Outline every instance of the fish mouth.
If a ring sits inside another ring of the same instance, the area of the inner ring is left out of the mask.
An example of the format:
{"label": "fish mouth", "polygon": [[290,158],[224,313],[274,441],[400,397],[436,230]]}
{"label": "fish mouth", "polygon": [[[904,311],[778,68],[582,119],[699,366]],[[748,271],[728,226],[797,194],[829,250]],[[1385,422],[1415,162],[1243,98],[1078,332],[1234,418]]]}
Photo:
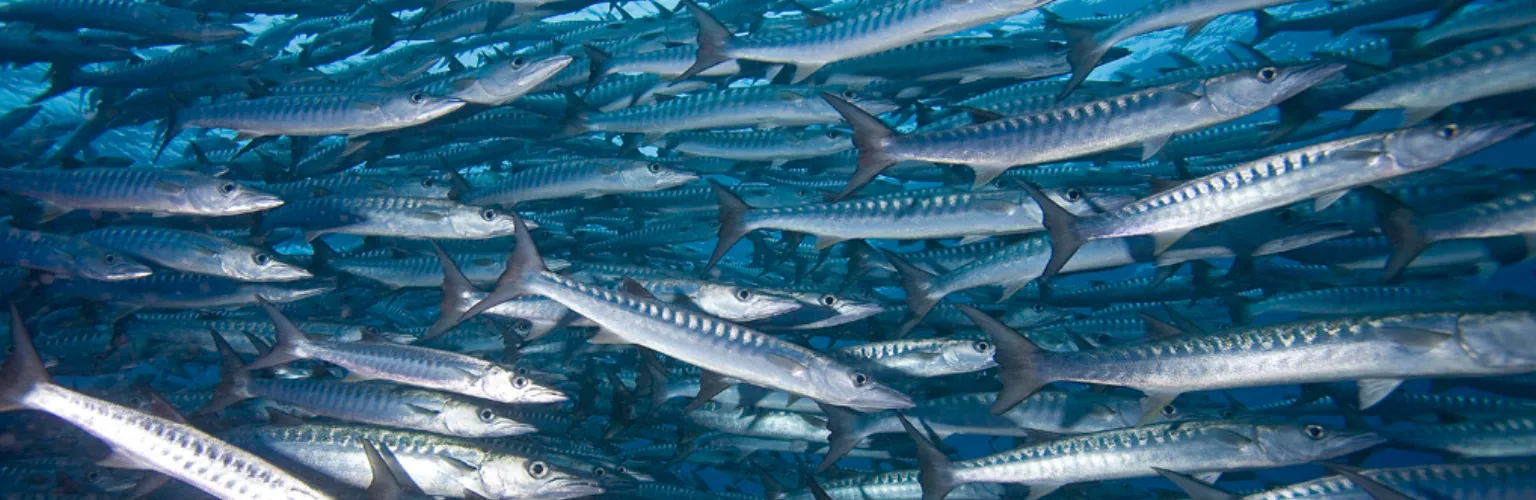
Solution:
{"label": "fish mouth", "polygon": [[1482,124],[1481,137],[1478,144],[1471,148],[1466,148],[1462,155],[1466,155],[1525,131],[1531,128],[1536,123],[1526,120],[1507,120],[1500,122],[1493,122]]}
{"label": "fish mouth", "polygon": [[860,409],[877,410],[896,410],[912,408],[916,406],[915,402],[908,396],[900,392],[885,386],[876,384],[871,390],[854,398],[849,406]]}
{"label": "fish mouth", "polygon": [[583,478],[557,478],[541,486],[538,490],[537,497],[542,498],[557,499],[574,498],[600,495],[606,491],[597,481]]}
{"label": "fish mouth", "polygon": [[280,266],[273,266],[254,277],[271,281],[288,281],[305,279],[315,277],[312,273],[305,269],[290,265],[285,264]]}
{"label": "fish mouth", "polygon": [[1333,456],[1337,456],[1352,453],[1374,447],[1388,442],[1387,439],[1373,432],[1365,432],[1346,436],[1340,436],[1336,438],[1336,443],[1332,448]]}
{"label": "fish mouth", "polygon": [[1293,94],[1312,87],[1345,70],[1347,65],[1339,63],[1314,63],[1300,66],[1286,78],[1286,83],[1293,88]]}
{"label": "fish mouth", "polygon": [[529,434],[539,431],[533,425],[521,422],[511,421],[500,421],[492,424],[490,430],[487,434],[487,437],[497,437],[512,436]]}
{"label": "fish mouth", "polygon": [[534,403],[558,403],[568,401],[569,397],[564,393],[555,389],[551,388],[540,387],[526,391],[524,395],[520,398],[521,402]]}
{"label": "fish mouth", "polygon": [[280,197],[276,195],[260,191],[250,190],[245,193],[241,198],[240,208],[250,211],[258,211],[267,210],[279,207],[285,204],[284,200]]}
{"label": "fish mouth", "polygon": [[116,269],[101,277],[105,281],[120,281],[138,279],[152,275],[153,271],[149,267],[140,265]]}

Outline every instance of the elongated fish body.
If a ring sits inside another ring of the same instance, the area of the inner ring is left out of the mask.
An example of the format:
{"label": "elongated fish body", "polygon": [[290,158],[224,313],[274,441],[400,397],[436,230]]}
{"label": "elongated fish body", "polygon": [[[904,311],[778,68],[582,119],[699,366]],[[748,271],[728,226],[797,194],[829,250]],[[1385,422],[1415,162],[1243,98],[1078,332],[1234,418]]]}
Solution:
{"label": "elongated fish body", "polygon": [[976,372],[996,366],[992,358],[993,348],[988,342],[972,340],[926,339],[876,342],[843,348],[841,353],[852,361],[879,367],[885,371],[907,376],[924,378]]}
{"label": "elongated fish body", "polygon": [[723,408],[714,404],[706,404],[685,416],[689,421],[712,430],[738,435],[788,440],[801,440],[811,442],[822,442],[827,440],[828,432],[825,426],[805,418],[799,413],[776,410],[762,410],[746,408]]}
{"label": "elongated fish body", "polygon": [[1536,192],[1524,191],[1512,195],[1448,212],[1439,213],[1422,217],[1414,224],[1427,241],[1439,241],[1457,239],[1489,238],[1536,232]]}
{"label": "elongated fish body", "polygon": [[745,322],[778,316],[800,309],[803,305],[793,297],[728,283],[686,279],[639,279],[638,281],[664,302],[675,302],[683,296],[705,312],[730,321]]}
{"label": "elongated fish body", "polygon": [[242,449],[208,435],[181,421],[155,416],[69,390],[56,384],[42,366],[18,310],[11,306],[11,353],[0,375],[0,410],[11,411],[29,409],[48,413],[97,437],[114,450],[114,461],[128,468],[150,469],[170,476],[220,498],[284,499],[326,499],[333,498],[279,468]]}
{"label": "elongated fish body", "polygon": [[1500,305],[1513,307],[1517,304],[1491,297],[1481,297],[1458,290],[1424,286],[1360,286],[1356,287],[1338,287],[1274,295],[1241,308],[1241,319],[1249,319],[1266,313],[1289,312],[1318,315],[1381,314],[1397,312],[1439,310],[1475,307],[1487,307],[1496,308]]}
{"label": "elongated fish body", "polygon": [[529,62],[525,57],[515,57],[493,63],[479,70],[475,74],[448,80],[421,89],[428,93],[462,100],[469,103],[491,106],[498,106],[517,100],[566,67],[574,60],[571,56],[557,55]]}
{"label": "elongated fish body", "polygon": [[276,260],[269,254],[256,248],[197,232],[155,227],[115,226],[82,233],[80,237],[97,244],[178,271],[224,277],[244,281],[290,281],[313,277],[308,271]]}
{"label": "elongated fish body", "polygon": [[280,135],[303,136],[347,135],[354,136],[403,128],[428,122],[459,109],[466,103],[460,99],[430,95],[420,92],[346,92],[331,94],[285,95],[198,106],[181,111],[178,122],[184,127],[222,128],[235,130],[248,137]]}
{"label": "elongated fish body", "polygon": [[[345,175],[311,178],[290,182],[264,185],[263,189],[274,193],[286,200],[295,200],[326,196],[353,197],[373,197],[396,196],[431,198],[450,198],[451,184],[436,178],[423,176],[419,179],[349,175]],[[380,161],[380,168],[387,162]]]}
{"label": "elongated fish body", "polygon": [[375,236],[458,239],[485,239],[508,235],[512,230],[510,216],[496,210],[440,199],[405,197],[322,197],[294,202],[285,210],[275,210],[265,215],[262,222],[265,228],[297,227],[304,230],[310,239],[323,234],[334,233]]}
{"label": "elongated fish body", "polygon": [[1251,162],[1193,180],[1109,212],[1075,221],[1066,216],[1047,216],[1046,226],[1052,230],[1053,258],[1044,275],[1049,276],[1072,255],[1072,246],[1083,241],[1153,234],[1160,252],[1192,229],[1314,198],[1324,208],[1350,189],[1437,166],[1495,144],[1531,126],[1527,121],[1503,121],[1464,126],[1453,124],[1363,135],[1310,146]]}
{"label": "elongated fish body", "polygon": [[[1041,275],[1048,259],[1049,238],[1044,234],[1032,235],[993,254],[965,265],[948,273],[939,275],[926,290],[926,296],[940,297],[959,291],[982,286],[1003,285],[1011,289],[1019,289]],[[1081,257],[1074,256],[1063,268],[1064,272],[1081,271],[1126,265],[1138,261],[1140,256],[1150,255],[1150,249],[1145,244],[1126,239],[1097,240],[1084,246]]]}
{"label": "elongated fish body", "polygon": [[589,198],[610,194],[656,191],[690,183],[697,179],[696,175],[667,168],[657,163],[634,160],[588,160],[567,164],[556,164],[534,167],[512,175],[495,185],[468,193],[464,202],[480,205],[511,206],[521,202],[582,196]]}
{"label": "elongated fish body", "polygon": [[1405,123],[1412,124],[1431,116],[1449,105],[1481,98],[1536,88],[1536,39],[1536,33],[1526,33],[1503,38],[1486,45],[1475,46],[1449,53],[1429,61],[1393,69],[1394,81],[1344,106],[1347,110],[1372,110],[1402,108],[1406,110]]}
{"label": "elongated fish body", "polygon": [[[617,57],[605,65],[605,74],[620,73],[645,73],[658,75],[664,78],[674,78],[686,72],[695,62],[696,49],[688,44],[664,49]],[[727,61],[703,71],[696,76],[717,77],[735,75],[742,70],[735,61]]]}
{"label": "elongated fish body", "polygon": [[93,28],[152,36],[168,37],[188,41],[216,42],[240,39],[248,34],[234,25],[199,22],[197,12],[166,6],[125,1],[43,0],[26,0],[7,3],[0,11],[0,20],[25,23],[73,32],[79,28]]}
{"label": "elongated fish body", "polygon": [[369,442],[390,453],[397,460],[403,475],[429,495],[460,497],[467,490],[488,498],[537,498],[554,500],[602,493],[595,481],[581,478],[543,462],[501,453],[484,448],[471,441],[419,432],[353,425],[308,424],[291,427],[242,427],[225,434],[230,440],[259,450],[266,455],[300,464],[344,484],[360,488],[367,487],[373,478],[363,451],[363,442]]}
{"label": "elongated fish body", "polygon": [[[749,231],[759,229],[776,229],[814,234],[818,237],[818,247],[847,239],[932,239],[1024,233],[1043,229],[1037,206],[1022,191],[996,191],[937,195],[929,196],[850,200],[841,202],[749,211],[743,225]],[[1079,211],[1093,210],[1085,203],[1075,203]]]}
{"label": "elongated fish body", "polygon": [[334,290],[334,284],[322,281],[264,282],[246,282],[206,275],[161,271],[142,278],[111,282],[95,282],[80,280],[58,280],[45,289],[48,293],[83,298],[122,305],[154,308],[185,309],[241,307],[253,304],[258,296],[277,303],[293,302]]}
{"label": "elongated fish body", "polygon": [[[815,96],[819,88],[800,86],[759,86],[732,88],[697,93],[667,101],[605,113],[587,115],[583,123],[588,131],[645,134],[651,136],[659,136],[678,131],[717,128],[759,127],[764,128],[800,126],[835,123],[839,119],[836,111]],[[884,100],[863,98],[851,91],[843,91],[871,113],[878,114],[895,110],[896,106]]]}
{"label": "elongated fish body", "polygon": [[1473,37],[1528,25],[1536,21],[1536,1],[1528,0],[1515,0],[1474,5],[1469,5],[1444,20],[1416,32],[1413,37],[1414,46],[1427,47],[1445,40]]}
{"label": "elongated fish body", "polygon": [[413,386],[438,390],[506,403],[535,402],[559,402],[567,399],[562,393],[545,387],[500,365],[464,354],[374,340],[343,342],[332,340],[312,340],[271,304],[263,301],[262,305],[277,326],[277,342],[271,352],[250,364],[248,370],[276,366],[298,359],[318,359],[345,368],[353,378],[386,380]]}
{"label": "elongated fish body", "polygon": [[[1065,438],[976,459],[944,464],[948,477],[938,486],[925,488],[925,497],[952,484],[983,482],[1027,484],[1031,487],[1031,497],[1037,497],[1064,485],[1082,482],[1155,476],[1154,467],[1195,473],[1284,466],[1325,459],[1375,446],[1384,441],[1374,434],[1331,431],[1318,425],[1256,425],[1220,422],[1180,422],[1109,431]],[[933,480],[925,479],[926,486]]]}
{"label": "elongated fish body", "polygon": [[265,210],[283,205],[283,201],[275,196],[239,183],[191,172],[146,168],[87,168],[67,171],[0,169],[0,190],[40,200],[53,216],[73,210],[215,216],[237,215]]}
{"label": "elongated fish body", "polygon": [[[1361,380],[1360,407],[1369,408],[1407,378],[1485,376],[1523,372],[1536,365],[1536,356],[1516,339],[1536,321],[1536,315],[1528,312],[1434,312],[1305,321],[1120,346],[1109,346],[1083,353],[1049,353],[1032,350],[1019,339],[1002,335],[1002,326],[977,312],[973,317],[1002,344],[997,359],[1005,376],[1005,395],[1027,394],[1047,381],[1065,380],[1132,387],[1162,401],[1186,391],[1344,380]],[[1011,402],[1002,397],[993,409],[1006,408]]]}
{"label": "elongated fish body", "polygon": [[[333,268],[385,284],[392,287],[436,287],[442,285],[443,277],[441,265],[436,258],[415,256],[402,258],[365,256],[342,258],[330,264]],[[474,253],[454,253],[453,258],[473,284],[484,286],[492,284],[505,268],[504,254],[478,252]],[[562,269],[569,266],[569,262],[550,259],[551,269]]]}
{"label": "elongated fish body", "polygon": [[[270,345],[276,341],[275,328],[270,321],[251,319],[226,319],[204,320],[193,318],[179,319],[147,318],[136,315],[123,321],[125,334],[131,338],[140,338],[185,347],[195,347],[210,352],[216,351],[209,334],[210,330],[218,332],[238,354],[258,355],[265,349],[259,349],[247,339],[247,334]],[[339,341],[359,341],[370,327],[335,323],[301,322],[301,327],[316,337],[326,337]],[[406,341],[410,338],[397,334],[379,332],[375,334],[388,338]]]}
{"label": "elongated fish body", "polygon": [[1170,137],[1242,117],[1283,101],[1341,71],[1343,65],[1304,65],[1287,67],[1265,67],[1258,70],[1230,73],[1204,80],[1137,91],[1102,100],[1056,108],[1047,112],[1015,116],[955,129],[902,135],[895,133],[872,116],[833,97],[825,96],[855,128],[855,143],[859,148],[859,167],[840,197],[861,187],[890,165],[906,160],[968,165],[975,173],[974,186],[984,185],[1011,167],[1060,161],[1138,144],[1142,145],[1144,158],[1155,154]]}
{"label": "elongated fish body", "polygon": [[1536,421],[1527,416],[1508,417],[1386,431],[1381,434],[1390,440],[1417,448],[1447,452],[1469,458],[1507,458],[1529,456],[1536,450]]}
{"label": "elongated fish body", "polygon": [[1438,0],[1366,0],[1311,10],[1289,12],[1281,15],[1269,14],[1260,8],[1255,11],[1258,33],[1254,43],[1260,42],[1279,32],[1286,31],[1329,31],[1337,35],[1357,27],[1400,18],[1445,7],[1445,2]]}
{"label": "elongated fish body", "polygon": [[20,229],[0,224],[0,262],[10,266],[16,266],[54,274],[64,278],[75,277],[103,281],[116,281],[136,279],[148,276],[153,272],[150,268],[125,255],[93,244],[88,240],[61,235]]}
{"label": "elongated fish body", "polygon": [[673,150],[684,154],[747,161],[785,162],[793,160],[821,157],[850,149],[854,146],[846,133],[835,129],[824,131],[785,132],[781,131],[718,132],[676,133],[669,139]]}
{"label": "elongated fish body", "polygon": [[[865,500],[874,498],[891,499],[903,498],[907,499],[923,497],[918,471],[894,471],[827,482],[822,486],[827,495],[834,500]],[[1002,485],[985,483],[971,483],[957,486],[945,496],[947,500],[999,500],[1005,497],[1006,493]],[[795,491],[787,494],[785,500],[812,500],[816,498],[809,492]]]}
{"label": "elongated fish body", "polygon": [[[1395,468],[1363,470],[1358,473],[1399,492],[1409,492],[1429,498],[1500,499],[1516,500],[1536,495],[1536,468],[1527,461],[1453,464],[1434,464]],[[1347,478],[1337,475],[1330,476],[1243,496],[1243,500],[1319,499],[1338,500],[1371,500],[1372,495]]]}
{"label": "elongated fish body", "polygon": [[340,420],[430,432],[441,435],[471,438],[494,437],[522,434],[536,431],[532,426],[506,418],[489,405],[442,393],[399,386],[370,383],[349,383],[320,380],[296,380],[252,379],[244,388],[249,396],[299,410],[304,414],[335,418]]}
{"label": "elongated fish body", "polygon": [[966,1],[923,0],[902,0],[817,27],[785,33],[735,38],[695,3],[686,3],[700,24],[699,57],[693,68],[702,70],[730,59],[739,59],[797,65],[796,80],[803,80],[822,66],[838,61],[876,53],[986,24],[1040,7],[1051,0]]}

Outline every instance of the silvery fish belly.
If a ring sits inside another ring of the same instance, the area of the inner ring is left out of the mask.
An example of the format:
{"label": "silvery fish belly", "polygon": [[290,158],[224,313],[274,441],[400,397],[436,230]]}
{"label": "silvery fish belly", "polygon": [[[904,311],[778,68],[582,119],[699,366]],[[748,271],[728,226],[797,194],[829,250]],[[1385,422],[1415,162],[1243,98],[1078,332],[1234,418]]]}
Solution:
{"label": "silvery fish belly", "polygon": [[0,288],[0,429],[0,497],[648,499],[977,500],[1073,498],[1348,499],[1536,498],[1536,281],[1536,170],[1527,152],[1536,148],[1536,0],[674,0],[357,0],[314,2],[295,0],[13,0],[0,4]]}

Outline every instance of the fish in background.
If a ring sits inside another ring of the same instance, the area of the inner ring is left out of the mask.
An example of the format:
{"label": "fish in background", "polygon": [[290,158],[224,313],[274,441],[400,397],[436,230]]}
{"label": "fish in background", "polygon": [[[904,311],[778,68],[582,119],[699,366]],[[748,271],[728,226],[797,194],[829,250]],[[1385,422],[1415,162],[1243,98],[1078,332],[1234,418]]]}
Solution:
{"label": "fish in background", "polygon": [[0,489],[6,498],[966,499],[1107,498],[1526,498],[1536,496],[1536,291],[1528,276],[1536,249],[1536,169],[1526,156],[1536,124],[1536,3],[1529,0],[796,0],[339,0],[13,0],[0,9],[0,299],[10,305],[0,338]]}

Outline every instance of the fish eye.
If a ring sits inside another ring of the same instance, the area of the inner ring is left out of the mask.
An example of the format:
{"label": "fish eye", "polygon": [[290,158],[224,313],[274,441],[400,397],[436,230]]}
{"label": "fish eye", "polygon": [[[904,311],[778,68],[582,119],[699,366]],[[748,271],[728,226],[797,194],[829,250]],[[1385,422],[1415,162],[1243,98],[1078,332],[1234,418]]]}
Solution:
{"label": "fish eye", "polygon": [[735,294],[736,298],[741,301],[746,301],[751,299],[752,295],[751,291],[746,289],[738,289]]}
{"label": "fish eye", "polygon": [[[525,334],[531,331],[532,324],[526,320],[522,320],[513,325],[515,333],[521,334]],[[519,370],[525,370],[524,368]]]}
{"label": "fish eye", "polygon": [[518,69],[523,67],[526,63],[525,59],[521,57],[517,57],[512,60],[511,64],[514,69]]}
{"label": "fish eye", "polygon": [[1306,436],[1314,440],[1319,440],[1326,436],[1326,430],[1323,426],[1312,424],[1314,425],[1307,425],[1303,430]]}
{"label": "fish eye", "polygon": [[100,472],[96,471],[89,471],[86,477],[88,481],[92,482],[96,482],[100,480],[101,476]]}
{"label": "fish eye", "polygon": [[1066,190],[1064,195],[1066,200],[1070,202],[1075,202],[1080,200],[1083,195],[1082,191],[1076,188],[1071,188]]}
{"label": "fish eye", "polygon": [[421,104],[426,98],[425,94],[419,92],[411,94],[409,98],[412,103]]}
{"label": "fish eye", "polygon": [[232,182],[226,182],[219,186],[220,191],[225,194],[233,194],[236,192],[237,188],[236,184]]}
{"label": "fish eye", "polygon": [[1257,73],[1257,78],[1261,81],[1266,83],[1274,81],[1278,75],[1278,70],[1273,67],[1266,67],[1261,69]]}
{"label": "fish eye", "polygon": [[857,93],[852,90],[844,90],[841,94],[842,97],[846,99],[853,99],[857,97]]}
{"label": "fish eye", "polygon": [[428,178],[421,181],[421,186],[424,187],[429,188],[433,187],[435,183],[434,183],[432,179]]}
{"label": "fish eye", "polygon": [[831,307],[837,304],[839,299],[832,295],[825,295],[820,299],[820,303],[825,306]]}
{"label": "fish eye", "polygon": [[1443,127],[1436,132],[1438,136],[1445,139],[1451,139],[1456,137],[1459,133],[1459,127],[1454,124],[1450,124]]}
{"label": "fish eye", "polygon": [[600,478],[606,475],[606,471],[604,467],[598,466],[593,469],[592,473],[595,478]]}
{"label": "fish eye", "polygon": [[118,257],[114,254],[105,254],[102,258],[103,262],[109,265],[115,265],[119,261]]}
{"label": "fish eye", "polygon": [[829,130],[826,134],[826,138],[838,139],[843,137],[843,132],[836,130]]}
{"label": "fish eye", "polygon": [[519,376],[526,376],[531,373],[529,369],[525,367],[517,367],[515,373]]}
{"label": "fish eye", "polygon": [[540,479],[546,476],[550,472],[548,467],[543,461],[535,461],[530,463],[527,469],[531,477],[535,479]]}
{"label": "fish eye", "polygon": [[1283,209],[1278,211],[1277,216],[1278,220],[1285,223],[1291,223],[1295,218],[1295,214],[1291,210]]}
{"label": "fish eye", "polygon": [[1039,304],[1034,304],[1031,309],[1035,312],[1040,313],[1045,311],[1045,307],[1043,305]]}
{"label": "fish eye", "polygon": [[478,416],[481,421],[487,423],[491,422],[495,419],[495,415],[494,411],[488,408],[483,408],[478,411]]}
{"label": "fish eye", "polygon": [[812,194],[807,190],[803,190],[803,189],[796,192],[797,196],[804,197],[808,197]]}
{"label": "fish eye", "polygon": [[657,163],[651,163],[647,165],[647,170],[651,173],[655,174],[661,172],[661,166]]}
{"label": "fish eye", "polygon": [[860,387],[864,386],[868,384],[870,380],[868,376],[862,373],[854,373],[852,376],[852,381],[856,387]]}
{"label": "fish eye", "polygon": [[253,262],[260,266],[265,266],[269,264],[271,260],[270,256],[264,253],[259,252],[252,255]]}
{"label": "fish eye", "polygon": [[978,352],[985,353],[991,350],[992,346],[986,342],[978,341],[973,344],[973,348]]}
{"label": "fish eye", "polygon": [[514,378],[512,382],[513,386],[519,389],[526,388],[529,384],[529,380],[525,377],[518,376]]}
{"label": "fish eye", "polygon": [[1178,413],[1178,409],[1174,406],[1170,404],[1165,406],[1161,409],[1161,414],[1166,417],[1173,417]]}
{"label": "fish eye", "polygon": [[1234,415],[1233,411],[1229,409],[1223,409],[1218,412],[1218,416],[1224,419],[1231,419]]}
{"label": "fish eye", "polygon": [[489,209],[485,209],[480,214],[483,219],[487,221],[493,221],[497,216],[496,211]]}

